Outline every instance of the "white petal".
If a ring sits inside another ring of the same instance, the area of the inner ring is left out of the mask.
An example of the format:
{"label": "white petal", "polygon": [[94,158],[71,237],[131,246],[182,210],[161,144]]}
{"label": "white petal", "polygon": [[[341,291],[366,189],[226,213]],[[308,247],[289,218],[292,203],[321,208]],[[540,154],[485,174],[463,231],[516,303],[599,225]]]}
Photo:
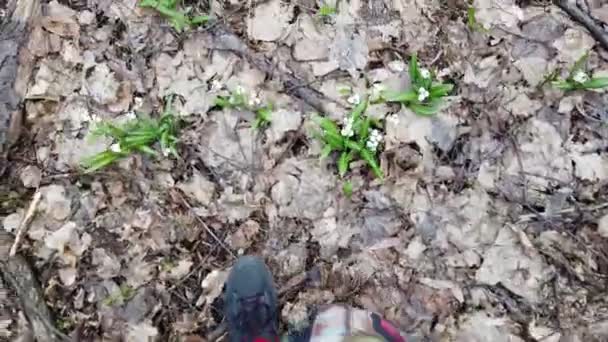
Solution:
{"label": "white petal", "polygon": [[121,148],[119,143],[115,143],[110,146],[110,150],[114,152],[119,153],[121,152]]}

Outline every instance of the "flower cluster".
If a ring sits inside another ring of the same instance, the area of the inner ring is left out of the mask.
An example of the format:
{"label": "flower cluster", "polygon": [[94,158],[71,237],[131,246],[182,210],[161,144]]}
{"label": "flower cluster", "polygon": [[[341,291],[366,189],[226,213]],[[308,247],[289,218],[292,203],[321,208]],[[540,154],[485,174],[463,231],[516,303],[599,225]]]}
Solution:
{"label": "flower cluster", "polygon": [[370,92],[370,96],[369,97],[370,101],[376,101],[381,99],[382,95],[386,90],[386,86],[380,83],[374,83]]}
{"label": "flower cluster", "polygon": [[580,84],[582,84],[588,81],[589,81],[589,76],[582,70],[578,70],[575,74],[572,79],[576,82]]}
{"label": "flower cluster", "polygon": [[428,79],[432,76],[431,75],[429,70],[425,68],[421,68],[420,71],[420,76],[424,79]]}
{"label": "flower cluster", "polygon": [[370,150],[374,152],[376,151],[378,146],[383,139],[383,137],[379,131],[380,130],[374,129],[370,131],[370,135],[367,142],[366,143],[366,147]]}
{"label": "flower cluster", "polygon": [[354,135],[353,126],[353,118],[351,117],[345,117],[343,121],[343,127],[341,130],[341,135],[348,138],[348,137],[352,137]]}
{"label": "flower cluster", "polygon": [[361,99],[359,95],[355,93],[349,97],[348,96],[347,102],[353,105],[358,105],[361,101]]}
{"label": "flower cluster", "polygon": [[419,102],[423,102],[429,97],[429,93],[427,89],[423,87],[420,87],[418,91],[418,100]]}

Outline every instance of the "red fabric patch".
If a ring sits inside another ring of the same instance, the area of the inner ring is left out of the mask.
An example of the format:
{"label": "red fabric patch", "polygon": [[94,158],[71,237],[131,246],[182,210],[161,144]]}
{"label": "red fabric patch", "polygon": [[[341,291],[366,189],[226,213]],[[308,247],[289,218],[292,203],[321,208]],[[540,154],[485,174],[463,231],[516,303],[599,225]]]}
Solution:
{"label": "red fabric patch", "polygon": [[260,337],[256,337],[253,341],[254,342],[280,342],[279,338],[277,337],[275,337],[275,341],[272,341],[265,338]]}

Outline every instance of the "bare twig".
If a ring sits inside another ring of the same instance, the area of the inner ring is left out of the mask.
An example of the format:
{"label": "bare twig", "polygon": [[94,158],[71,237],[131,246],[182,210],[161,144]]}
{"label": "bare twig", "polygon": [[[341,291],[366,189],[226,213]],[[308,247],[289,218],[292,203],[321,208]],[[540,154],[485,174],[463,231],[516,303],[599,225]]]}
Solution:
{"label": "bare twig", "polygon": [[271,77],[279,79],[283,85],[284,89],[293,89],[293,95],[318,111],[324,113],[329,112],[329,108],[326,107],[325,102],[332,101],[319,92],[308,86],[299,86],[304,83],[302,77],[297,77],[293,72],[278,70],[271,61],[261,54],[255,52],[251,49],[236,35],[232,32],[224,25],[218,23],[208,30],[211,34],[211,41],[208,45],[215,50],[231,52],[246,60],[258,69]]}
{"label": "bare twig", "polygon": [[523,223],[531,221],[536,218],[548,219],[548,218],[574,213],[578,211],[582,212],[586,212],[600,210],[608,207],[608,202],[601,204],[582,208],[578,207],[574,207],[568,208],[558,211],[551,213],[527,214],[519,216],[517,223]]}
{"label": "bare twig", "polygon": [[576,1],[564,0],[553,0],[553,3],[565,12],[575,21],[583,25],[600,44],[605,50],[608,50],[608,37],[605,30],[598,24],[595,20],[585,13],[577,6]]}
{"label": "bare twig", "polygon": [[192,213],[197,220],[203,227],[209,235],[211,235],[214,240],[235,259],[237,258],[235,254],[231,251],[213,231],[201,218],[192,208],[190,204],[179,191],[177,194],[185,207]]}
{"label": "bare twig", "polygon": [[29,227],[29,224],[35,213],[39,203],[41,199],[41,192],[37,191],[34,196],[23,219],[21,221],[17,229],[17,232],[15,240],[11,248],[9,253],[9,257],[13,257],[15,256],[20,244],[24,237]]}

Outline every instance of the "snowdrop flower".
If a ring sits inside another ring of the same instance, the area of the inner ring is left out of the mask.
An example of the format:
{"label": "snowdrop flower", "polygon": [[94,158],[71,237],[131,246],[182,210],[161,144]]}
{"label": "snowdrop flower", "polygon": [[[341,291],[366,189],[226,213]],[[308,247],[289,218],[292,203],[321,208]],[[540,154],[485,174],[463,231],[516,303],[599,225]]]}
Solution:
{"label": "snowdrop flower", "polygon": [[86,121],[89,121],[95,123],[99,123],[103,120],[97,115],[93,114],[86,116]]}
{"label": "snowdrop flower", "polygon": [[573,77],[573,80],[578,83],[581,84],[586,82],[589,80],[589,76],[583,71],[579,69]]}
{"label": "snowdrop flower", "polygon": [[403,72],[405,69],[405,64],[403,61],[399,60],[396,60],[389,62],[388,65],[387,65],[390,70],[394,72]]}
{"label": "snowdrop flower", "polygon": [[382,135],[381,134],[378,130],[374,129],[370,132],[370,135],[367,142],[366,143],[366,147],[370,150],[375,152],[376,151],[378,146],[383,139]]}
{"label": "snowdrop flower", "polygon": [[425,68],[421,68],[420,71],[420,76],[424,79],[429,79],[431,75],[429,70]]}
{"label": "snowdrop flower", "polygon": [[370,100],[374,101],[379,99],[384,91],[386,90],[386,86],[380,83],[376,83],[372,85],[372,89],[370,95]]}
{"label": "snowdrop flower", "polygon": [[161,151],[164,157],[168,157],[170,153],[170,149],[166,148],[163,148],[162,151]]}
{"label": "snowdrop flower", "polygon": [[236,87],[235,92],[235,93],[239,94],[243,94],[245,92],[243,87],[240,85]]}
{"label": "snowdrop flower", "polygon": [[359,104],[361,100],[359,95],[358,94],[354,94],[349,97],[348,96],[347,102],[354,105],[358,105]]}
{"label": "snowdrop flower", "polygon": [[394,114],[390,115],[385,119],[389,122],[394,123],[392,124],[397,125],[399,122],[399,118],[397,114]]}
{"label": "snowdrop flower", "polygon": [[354,135],[353,126],[353,122],[352,118],[348,117],[344,119],[343,123],[343,127],[341,130],[341,135],[345,137],[351,137]]}
{"label": "snowdrop flower", "polygon": [[223,87],[222,83],[217,79],[213,79],[211,83],[211,90],[214,91],[218,91],[222,89]]}
{"label": "snowdrop flower", "polygon": [[258,96],[252,95],[249,100],[248,105],[249,103],[249,107],[257,107],[261,105],[261,100]]}
{"label": "snowdrop flower", "polygon": [[130,111],[125,114],[125,118],[128,120],[135,120],[137,117],[134,111]]}
{"label": "snowdrop flower", "polygon": [[424,102],[429,96],[429,92],[424,87],[420,87],[418,91],[418,101],[420,102]]}
{"label": "snowdrop flower", "polygon": [[121,148],[119,143],[115,143],[110,146],[110,150],[116,153],[120,153],[121,152]]}

